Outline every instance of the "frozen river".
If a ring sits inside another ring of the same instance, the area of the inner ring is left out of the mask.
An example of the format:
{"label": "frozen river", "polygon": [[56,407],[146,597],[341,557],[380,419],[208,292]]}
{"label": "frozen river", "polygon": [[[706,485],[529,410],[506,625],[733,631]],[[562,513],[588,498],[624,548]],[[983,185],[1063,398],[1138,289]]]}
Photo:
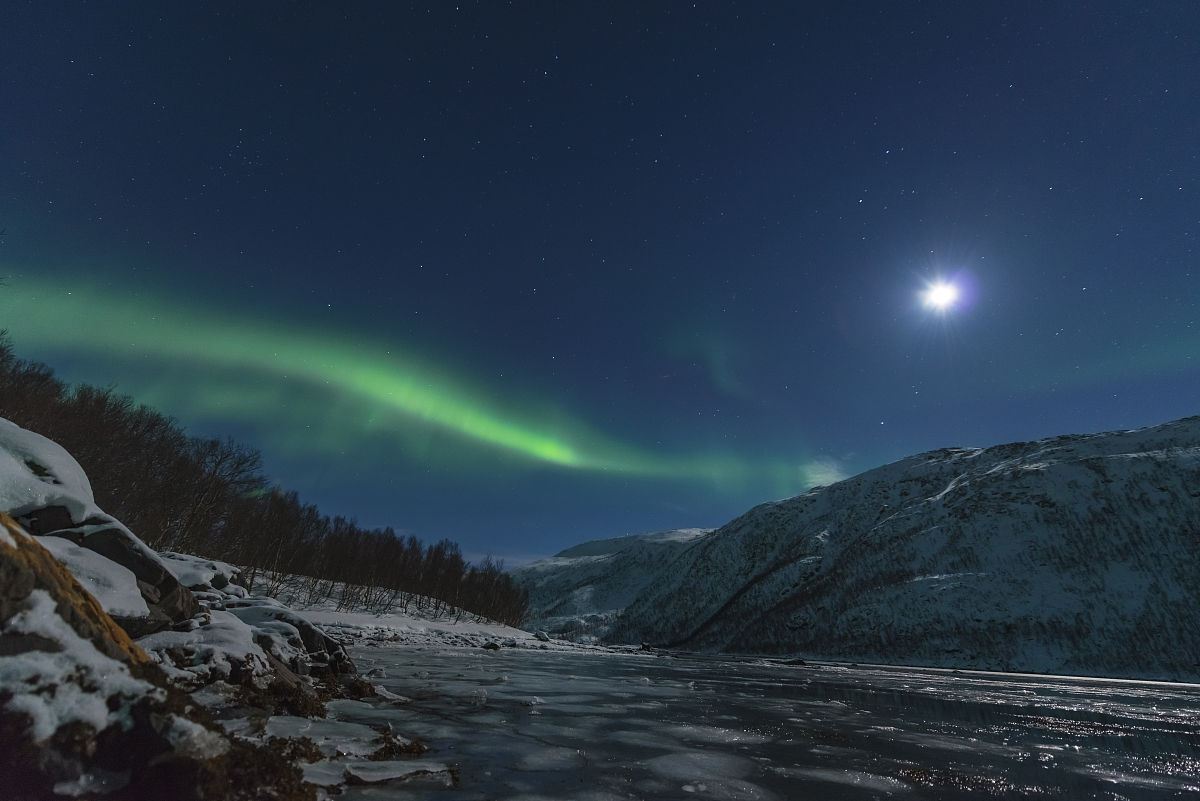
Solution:
{"label": "frozen river", "polygon": [[443,790],[421,781],[349,788],[344,798],[527,799],[677,799],[1070,798],[1136,799],[1193,798],[1200,794],[1200,686],[869,667],[801,665],[695,657],[546,652],[523,649],[418,651],[398,648],[357,648],[353,655],[363,673],[378,667],[385,676],[371,679],[410,702],[335,703],[335,717],[376,726],[388,721],[399,733],[423,740],[431,749],[423,758],[456,767],[457,785]]}

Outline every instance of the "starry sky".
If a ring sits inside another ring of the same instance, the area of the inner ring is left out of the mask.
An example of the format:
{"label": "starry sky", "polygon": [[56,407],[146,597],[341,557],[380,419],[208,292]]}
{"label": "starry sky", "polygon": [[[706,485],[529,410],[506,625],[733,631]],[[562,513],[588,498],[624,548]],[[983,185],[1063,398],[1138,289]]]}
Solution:
{"label": "starry sky", "polygon": [[514,564],[593,538],[678,527],[721,525],[759,502],[785,497],[923,450],[1142,426],[1200,413],[1200,77],[1200,6],[1190,2],[1023,2],[651,3],[33,2],[7,2],[0,14],[0,319],[18,355],[50,363],[64,379],[112,386],[175,417],[195,435],[231,436],[262,451],[268,476],[330,513],[436,540],[454,538],[470,558],[492,553]]}

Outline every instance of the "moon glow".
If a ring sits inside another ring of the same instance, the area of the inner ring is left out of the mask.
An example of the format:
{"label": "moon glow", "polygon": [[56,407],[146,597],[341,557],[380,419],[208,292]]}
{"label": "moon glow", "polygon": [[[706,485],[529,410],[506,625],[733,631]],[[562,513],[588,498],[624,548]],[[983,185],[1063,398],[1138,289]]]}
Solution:
{"label": "moon glow", "polygon": [[935,310],[943,311],[953,307],[959,298],[959,291],[955,285],[945,282],[936,282],[928,287],[923,294],[924,305]]}

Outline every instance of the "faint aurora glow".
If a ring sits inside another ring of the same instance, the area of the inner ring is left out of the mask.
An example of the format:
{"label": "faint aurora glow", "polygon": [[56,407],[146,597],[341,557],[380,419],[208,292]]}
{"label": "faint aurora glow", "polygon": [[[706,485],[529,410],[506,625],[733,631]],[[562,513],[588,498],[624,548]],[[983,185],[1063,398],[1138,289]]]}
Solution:
{"label": "faint aurora glow", "polygon": [[[764,484],[762,489],[788,495],[843,477],[828,461],[744,459],[724,454],[658,454],[608,437],[559,408],[524,406],[397,348],[339,333],[314,333],[311,327],[262,322],[183,304],[170,298],[71,283],[71,290],[24,279],[13,281],[0,298],[3,322],[19,356],[31,350],[76,356],[86,354],[135,368],[140,379],[123,372],[120,390],[173,415],[202,416],[278,425],[283,418],[295,430],[293,448],[332,453],[365,436],[390,435],[408,444],[408,458],[414,455],[413,443],[428,438],[432,428],[537,464],[660,479]],[[151,372],[162,375],[157,381],[143,378]]]}

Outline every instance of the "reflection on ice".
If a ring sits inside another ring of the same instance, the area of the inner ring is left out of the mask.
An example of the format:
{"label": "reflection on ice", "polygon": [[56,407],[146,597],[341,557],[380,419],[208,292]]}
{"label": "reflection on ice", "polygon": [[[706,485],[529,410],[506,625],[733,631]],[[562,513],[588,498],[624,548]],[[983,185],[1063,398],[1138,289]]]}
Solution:
{"label": "reflection on ice", "polygon": [[1200,790],[1200,687],[883,668],[855,668],[656,656],[450,650],[439,653],[377,648],[354,654],[363,669],[379,668],[385,695],[367,702],[334,702],[330,712],[339,724],[389,725],[431,747],[424,759],[454,768],[459,782],[430,795],[432,785],[407,778],[381,785],[347,788],[344,798],[533,799],[666,799],[907,798],[968,799],[1030,796],[1111,799],[1157,799]]}
{"label": "reflection on ice", "polygon": [[891,794],[909,790],[908,785],[896,779],[861,771],[831,768],[774,768],[774,772],[802,781],[806,779],[836,785],[846,785],[880,793]]}
{"label": "reflection on ice", "polygon": [[662,732],[685,742],[716,743],[761,743],[767,740],[765,736],[755,733],[695,724],[686,724],[667,727]]}

